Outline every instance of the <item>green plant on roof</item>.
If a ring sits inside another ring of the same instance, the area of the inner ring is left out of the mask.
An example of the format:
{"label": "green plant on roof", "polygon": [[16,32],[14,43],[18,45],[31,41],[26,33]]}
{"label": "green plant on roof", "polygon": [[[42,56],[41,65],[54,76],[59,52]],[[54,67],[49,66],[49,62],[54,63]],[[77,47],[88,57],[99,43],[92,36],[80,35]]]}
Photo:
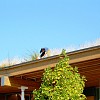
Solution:
{"label": "green plant on roof", "polygon": [[78,68],[76,67],[72,68],[70,64],[69,66],[69,58],[66,54],[66,51],[64,50],[62,50],[62,52],[60,56],[61,60],[58,62],[54,68],[54,69],[49,68],[51,67],[46,68],[44,74],[43,72],[42,82],[40,88],[38,90],[34,90],[33,92],[34,96],[34,100],[85,100],[86,98],[86,97],[83,93],[83,92],[85,85],[85,81],[86,81],[85,77],[80,75],[78,71]]}
{"label": "green plant on roof", "polygon": [[31,60],[35,60],[38,59],[39,55],[38,53],[34,52],[34,53],[30,55]]}
{"label": "green plant on roof", "polygon": [[0,68],[8,67],[16,64],[21,63],[21,59],[16,57],[13,58],[9,59],[11,58],[7,59],[4,59],[4,60],[0,62]]}
{"label": "green plant on roof", "polygon": [[38,59],[39,55],[39,53],[35,52],[30,52],[30,53],[27,58],[26,56],[24,59],[26,61],[30,61]]}

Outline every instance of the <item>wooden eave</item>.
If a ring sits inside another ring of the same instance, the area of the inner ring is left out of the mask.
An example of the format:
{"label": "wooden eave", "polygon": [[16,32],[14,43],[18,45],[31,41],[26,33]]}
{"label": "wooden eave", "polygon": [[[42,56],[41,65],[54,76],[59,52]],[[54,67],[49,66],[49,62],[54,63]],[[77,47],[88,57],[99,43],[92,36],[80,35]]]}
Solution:
{"label": "wooden eave", "polygon": [[[23,63],[12,66],[7,67],[0,70],[0,77],[4,76],[8,76],[11,84],[11,86],[3,86],[5,87],[0,86],[0,93],[5,93],[9,90],[6,89],[10,88],[8,89],[12,92],[20,91],[18,89],[18,87],[23,86],[27,86],[30,88],[26,91],[31,91],[40,87],[41,82],[41,78],[43,74],[45,68],[47,68],[49,66],[53,68],[59,60],[59,55],[54,55],[56,56],[53,56],[41,59],[36,60]],[[86,76],[87,81],[86,83],[86,87],[98,87],[100,84],[100,46],[94,46],[96,47],[92,47],[84,49],[71,52],[70,51],[67,55],[71,58],[70,59],[69,63],[73,66],[77,66],[79,69],[80,74]]]}

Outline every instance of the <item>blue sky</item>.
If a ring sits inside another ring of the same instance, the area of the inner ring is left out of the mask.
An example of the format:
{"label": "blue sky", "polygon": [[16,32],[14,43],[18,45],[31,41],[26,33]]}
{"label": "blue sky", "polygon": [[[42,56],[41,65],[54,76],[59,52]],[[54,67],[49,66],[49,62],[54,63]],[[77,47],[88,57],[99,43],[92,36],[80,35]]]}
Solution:
{"label": "blue sky", "polygon": [[94,41],[98,38],[100,38],[100,0],[0,0],[0,60],[4,59],[8,57],[8,55],[11,57],[15,56],[19,56],[23,57],[29,51],[39,51],[41,47],[56,48],[62,48],[67,47],[71,45],[77,46],[86,42],[90,41]]}

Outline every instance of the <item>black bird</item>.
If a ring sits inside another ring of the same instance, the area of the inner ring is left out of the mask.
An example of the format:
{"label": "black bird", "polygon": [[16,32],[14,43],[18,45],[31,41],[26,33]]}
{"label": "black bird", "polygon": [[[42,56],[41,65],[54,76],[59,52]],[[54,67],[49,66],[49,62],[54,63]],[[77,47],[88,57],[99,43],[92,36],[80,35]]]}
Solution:
{"label": "black bird", "polygon": [[40,53],[41,53],[40,57],[43,57],[46,53],[48,50],[48,48],[41,48]]}

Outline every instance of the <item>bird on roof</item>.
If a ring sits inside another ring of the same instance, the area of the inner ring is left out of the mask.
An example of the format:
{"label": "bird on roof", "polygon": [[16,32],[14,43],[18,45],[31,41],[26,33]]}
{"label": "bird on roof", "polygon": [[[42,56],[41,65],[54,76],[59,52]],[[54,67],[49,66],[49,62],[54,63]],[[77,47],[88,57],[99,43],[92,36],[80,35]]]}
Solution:
{"label": "bird on roof", "polygon": [[45,48],[41,48],[40,53],[40,58],[46,57],[50,56],[50,51],[46,46]]}

